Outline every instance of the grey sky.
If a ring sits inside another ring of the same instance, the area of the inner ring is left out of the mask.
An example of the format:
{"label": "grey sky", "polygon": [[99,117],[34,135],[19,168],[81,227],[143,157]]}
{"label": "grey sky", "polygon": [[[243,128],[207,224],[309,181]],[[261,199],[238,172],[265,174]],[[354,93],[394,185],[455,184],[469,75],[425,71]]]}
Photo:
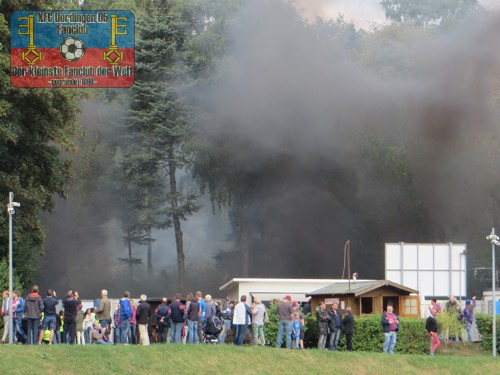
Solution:
{"label": "grey sky", "polygon": [[[312,19],[319,17],[326,19],[335,19],[339,14],[343,14],[347,21],[353,21],[357,28],[361,28],[368,29],[372,23],[380,24],[385,22],[385,18],[382,10],[379,4],[380,0],[292,0],[307,19]],[[480,2],[486,9],[493,10],[500,10],[500,0],[480,0]]]}

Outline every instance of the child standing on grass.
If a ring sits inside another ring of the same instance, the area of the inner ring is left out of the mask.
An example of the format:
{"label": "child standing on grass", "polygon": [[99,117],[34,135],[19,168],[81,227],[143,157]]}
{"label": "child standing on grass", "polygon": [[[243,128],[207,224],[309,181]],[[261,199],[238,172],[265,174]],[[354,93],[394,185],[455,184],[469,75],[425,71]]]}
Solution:
{"label": "child standing on grass", "polygon": [[300,334],[301,326],[300,316],[298,312],[295,312],[293,316],[294,317],[293,321],[292,330],[292,348],[299,349]]}

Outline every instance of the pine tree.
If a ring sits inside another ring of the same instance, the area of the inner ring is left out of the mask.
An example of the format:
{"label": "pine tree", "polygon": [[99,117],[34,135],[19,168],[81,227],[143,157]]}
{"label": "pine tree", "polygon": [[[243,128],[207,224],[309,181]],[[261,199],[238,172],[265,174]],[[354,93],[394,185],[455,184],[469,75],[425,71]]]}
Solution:
{"label": "pine tree", "polygon": [[[179,83],[183,78],[183,65],[178,63],[187,35],[187,25],[176,10],[174,1],[153,1],[153,10],[149,18],[139,26],[139,40],[136,47],[136,81],[131,90],[131,103],[128,121],[130,141],[127,150],[123,150],[124,154],[124,165],[128,175],[143,186],[144,205],[141,209],[147,211],[146,231],[150,233],[153,227],[164,229],[174,226],[177,253],[178,273],[178,290],[183,292],[185,283],[185,258],[181,220],[186,220],[188,216],[197,211],[196,196],[179,190],[178,175],[180,170],[188,168],[191,162],[191,150],[188,146],[190,139],[190,122],[179,93]],[[152,239],[149,237],[149,247]]]}

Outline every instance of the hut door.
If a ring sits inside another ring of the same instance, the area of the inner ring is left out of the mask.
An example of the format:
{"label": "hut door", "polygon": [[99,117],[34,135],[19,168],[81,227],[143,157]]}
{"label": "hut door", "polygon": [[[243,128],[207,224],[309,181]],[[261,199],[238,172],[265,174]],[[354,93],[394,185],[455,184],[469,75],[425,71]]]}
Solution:
{"label": "hut door", "polygon": [[371,297],[361,297],[360,300],[361,309],[360,314],[372,314],[373,312],[373,298]]}
{"label": "hut door", "polygon": [[400,315],[399,296],[384,296],[383,299],[383,311],[387,311],[387,307],[388,305],[392,305],[393,307],[393,311],[396,315]]}

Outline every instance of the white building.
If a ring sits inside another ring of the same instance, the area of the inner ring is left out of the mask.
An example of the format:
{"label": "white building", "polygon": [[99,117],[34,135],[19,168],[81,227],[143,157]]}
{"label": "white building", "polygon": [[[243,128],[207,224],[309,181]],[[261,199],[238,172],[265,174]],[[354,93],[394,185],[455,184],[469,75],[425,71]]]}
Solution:
{"label": "white building", "polygon": [[461,298],[467,298],[466,244],[439,243],[401,243],[385,243],[385,278],[394,282],[419,291],[422,298],[428,299],[433,298],[446,299],[451,295]]}
{"label": "white building", "polygon": [[[219,289],[224,296],[230,296],[233,301],[238,301],[242,295],[246,295],[248,304],[255,296],[264,302],[269,302],[275,299],[280,300],[287,295],[291,296],[293,301],[304,302],[308,300],[307,294],[315,290],[325,287],[334,283],[349,283],[348,279],[290,279],[268,278],[235,278],[222,285]],[[357,280],[360,281],[369,281],[367,280]]]}

